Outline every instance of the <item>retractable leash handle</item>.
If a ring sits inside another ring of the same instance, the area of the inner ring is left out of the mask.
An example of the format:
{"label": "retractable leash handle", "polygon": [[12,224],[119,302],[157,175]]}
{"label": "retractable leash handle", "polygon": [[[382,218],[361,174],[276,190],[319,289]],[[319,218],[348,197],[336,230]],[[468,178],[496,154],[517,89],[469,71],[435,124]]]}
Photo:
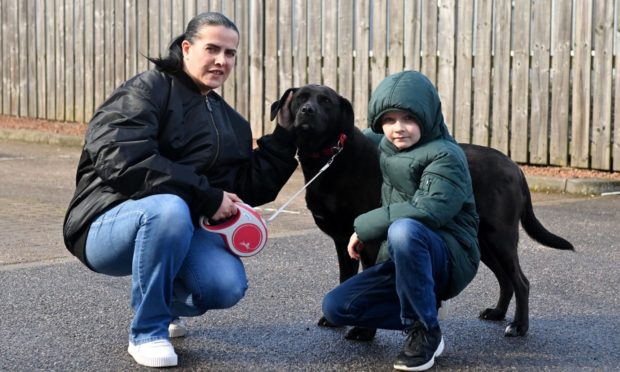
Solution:
{"label": "retractable leash handle", "polygon": [[219,224],[213,225],[209,224],[208,218],[201,216],[199,222],[200,226],[207,231],[220,234],[223,238],[228,249],[234,254],[240,257],[247,257],[255,255],[261,251],[265,246],[268,238],[268,232],[266,224],[272,221],[303,191],[331,165],[335,158],[342,150],[346,136],[342,133],[336,146],[334,148],[334,152],[332,156],[323,167],[319,170],[315,176],[290,198],[265,222],[258,212],[248,205],[240,202],[236,204],[238,208],[236,215],[225,221]]}
{"label": "retractable leash handle", "polygon": [[261,251],[265,246],[268,238],[268,232],[266,224],[258,212],[248,205],[244,203],[236,203],[237,207],[237,213],[229,219],[219,224],[211,225],[205,216],[200,217],[200,226],[207,231],[219,234],[222,236],[228,249],[234,254],[240,257],[247,257],[255,255]]}

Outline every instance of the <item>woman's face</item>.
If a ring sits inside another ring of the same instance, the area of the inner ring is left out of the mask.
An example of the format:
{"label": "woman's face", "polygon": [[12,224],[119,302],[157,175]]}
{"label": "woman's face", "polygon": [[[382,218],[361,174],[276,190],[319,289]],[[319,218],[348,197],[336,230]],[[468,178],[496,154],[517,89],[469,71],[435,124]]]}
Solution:
{"label": "woman's face", "polygon": [[221,26],[210,26],[208,25],[201,28],[191,44],[188,40],[184,40],[181,45],[184,59],[183,69],[193,80],[198,86],[202,94],[205,95],[211,90],[219,88],[225,81],[235,65],[237,48],[239,40],[239,36],[235,30]]}

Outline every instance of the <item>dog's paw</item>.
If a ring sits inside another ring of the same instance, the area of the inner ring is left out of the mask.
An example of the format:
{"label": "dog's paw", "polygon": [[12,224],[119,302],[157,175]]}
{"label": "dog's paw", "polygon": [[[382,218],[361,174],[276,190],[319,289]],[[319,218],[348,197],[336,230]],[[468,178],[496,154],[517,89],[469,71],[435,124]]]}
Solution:
{"label": "dog's paw", "polygon": [[505,319],[505,312],[503,312],[495,308],[488,308],[479,313],[479,319],[495,321],[500,321]]}
{"label": "dog's paw", "polygon": [[512,322],[506,327],[504,335],[507,337],[518,337],[525,336],[529,328],[529,325],[518,322]]}
{"label": "dog's paw", "polygon": [[318,326],[323,327],[332,327],[330,328],[341,327],[337,325],[330,322],[323,316],[319,319],[318,324]]}
{"label": "dog's paw", "polygon": [[376,333],[376,329],[372,328],[356,327],[351,327],[348,331],[344,337],[349,340],[360,341],[371,341],[375,337]]}

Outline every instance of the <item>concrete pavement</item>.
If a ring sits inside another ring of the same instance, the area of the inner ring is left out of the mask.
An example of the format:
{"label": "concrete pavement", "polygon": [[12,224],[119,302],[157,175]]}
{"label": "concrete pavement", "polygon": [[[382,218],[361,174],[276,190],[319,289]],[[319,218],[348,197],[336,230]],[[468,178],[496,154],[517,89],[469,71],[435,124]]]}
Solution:
{"label": "concrete pavement", "polygon": [[[79,154],[79,147],[50,145],[0,140],[0,371],[102,371],[141,370],[126,352],[127,330],[132,314],[129,305],[130,278],[112,278],[90,272],[68,254],[62,243],[61,228],[64,211],[73,191],[74,174]],[[435,370],[523,370],[527,371],[616,370],[620,364],[618,353],[620,317],[618,289],[620,285],[620,196],[593,197],[570,194],[534,193],[535,212],[547,228],[571,241],[577,252],[563,252],[543,247],[521,234],[520,261],[530,282],[530,331],[525,338],[505,338],[502,332],[508,322],[487,322],[476,319],[478,312],[496,302],[498,289],[494,276],[483,266],[470,286],[451,302],[447,318],[442,322],[447,351],[436,362]],[[173,341],[181,360],[178,370],[207,371],[342,371],[387,371],[401,346],[403,335],[392,331],[381,331],[371,343],[349,342],[343,339],[344,329],[325,329],[317,327],[322,296],[337,283],[337,265],[333,244],[315,228],[301,196],[270,227],[270,241],[262,254],[245,260],[250,284],[246,297],[233,309],[209,312],[205,316],[189,319],[190,333],[186,338]],[[276,201],[263,207],[262,212],[267,217],[303,184],[298,171]],[[509,319],[515,309],[511,305]]]}

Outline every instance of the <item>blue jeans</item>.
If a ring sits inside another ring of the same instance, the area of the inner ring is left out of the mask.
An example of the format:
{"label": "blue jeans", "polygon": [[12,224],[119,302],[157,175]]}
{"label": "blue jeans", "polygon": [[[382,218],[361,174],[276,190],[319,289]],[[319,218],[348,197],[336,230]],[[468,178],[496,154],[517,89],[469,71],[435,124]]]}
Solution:
{"label": "blue jeans", "polygon": [[449,279],[450,261],[447,245],[441,237],[421,223],[412,219],[399,219],[390,225],[387,238],[390,260],[376,265],[356,274],[325,295],[323,302],[323,313],[327,320],[338,325],[348,325],[373,328],[400,330],[411,327],[416,320],[420,321],[429,329],[438,326],[437,313],[437,298],[446,291]]}
{"label": "blue jeans", "polygon": [[134,315],[130,330],[130,341],[137,344],[168,338],[168,326],[173,319],[182,316],[198,316],[211,309],[230,308],[242,299],[247,288],[247,280],[244,267],[240,259],[228,251],[221,236],[194,227],[188,206],[183,199],[175,195],[163,194],[123,202],[99,216],[91,225],[86,244],[86,261],[97,272],[114,276],[132,275],[132,288],[131,299]]}

